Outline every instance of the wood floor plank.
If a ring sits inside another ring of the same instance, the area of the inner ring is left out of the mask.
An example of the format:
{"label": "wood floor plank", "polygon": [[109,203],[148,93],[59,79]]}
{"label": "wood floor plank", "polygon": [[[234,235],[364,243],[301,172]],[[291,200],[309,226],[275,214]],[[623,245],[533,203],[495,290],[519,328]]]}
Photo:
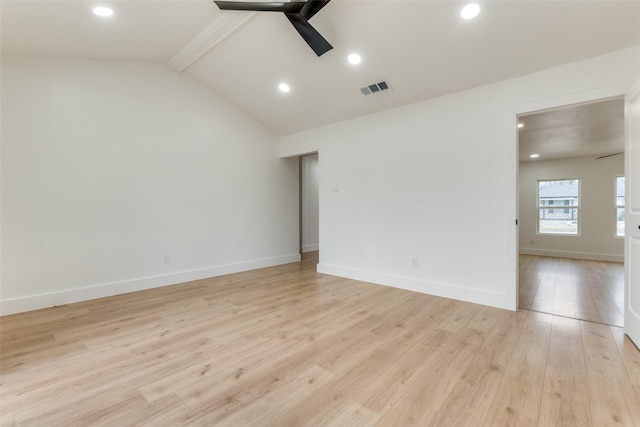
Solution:
{"label": "wood floor plank", "polygon": [[[384,415],[388,411],[394,407],[407,388],[424,375],[427,370],[431,368],[431,363],[426,363],[436,357],[450,341],[453,334],[433,328],[422,338],[428,345],[416,344],[405,353],[387,370],[376,373],[376,377],[370,386],[359,391],[355,397],[356,402],[380,415]],[[389,352],[386,346],[380,348]]]}
{"label": "wood floor plank", "polygon": [[546,314],[530,312],[524,323],[523,329],[516,344],[497,393],[490,408],[488,416],[484,425],[488,427],[499,425],[522,426],[537,425],[543,388],[551,328],[552,317]]}
{"label": "wood floor plank", "polygon": [[368,387],[375,378],[375,373],[383,369],[391,363],[394,358],[393,354],[383,351],[375,350],[364,358],[362,362],[320,389],[318,392],[309,396],[277,420],[274,425],[290,426],[311,425],[324,425],[344,407],[353,403],[356,395],[363,389]]}
{"label": "wood floor plank", "polygon": [[611,327],[610,328],[615,343],[630,380],[634,387],[640,387],[640,352],[628,336],[626,336],[621,328]]}
{"label": "wood floor plank", "polygon": [[340,410],[327,422],[322,425],[329,427],[341,427],[345,426],[356,427],[365,427],[374,426],[380,418],[379,414],[356,403],[351,403]]}
{"label": "wood floor plank", "polygon": [[550,339],[549,350],[547,360],[547,365],[552,366],[556,368],[575,372],[579,374],[584,374],[585,370],[585,364],[581,331],[580,321],[564,317],[554,316],[552,322],[552,329]]}
{"label": "wood floor plank", "polygon": [[286,378],[272,391],[229,415],[216,423],[217,427],[235,427],[249,424],[274,425],[277,419],[283,416],[309,396],[317,392],[323,386],[331,381],[336,376],[317,365],[314,365],[299,375]]}
{"label": "wood floor plank", "polygon": [[546,371],[538,424],[540,426],[576,427],[589,426],[598,426],[592,422],[589,408],[590,404],[587,381],[585,373],[579,373],[573,370],[568,370],[548,365]]}
{"label": "wood floor plank", "polygon": [[474,306],[470,307],[466,304],[459,302],[450,312],[437,326],[440,329],[454,333],[458,333],[464,329],[469,323],[472,318],[478,313],[480,306]]}
{"label": "wood floor plank", "polygon": [[137,409],[136,413],[131,415],[134,418],[128,418],[124,420],[123,425],[134,425],[144,427],[150,427],[169,426],[168,421],[188,410],[187,406],[177,396],[173,395]]}
{"label": "wood floor plank", "polygon": [[[105,404],[111,399],[118,399],[118,389],[123,394],[130,392],[136,395],[141,395],[137,389],[151,377],[175,370],[193,357],[192,354],[186,353],[179,357],[168,359],[155,356],[136,356],[130,357],[125,353],[117,353],[113,359],[100,365],[93,365],[92,369],[69,377],[61,376],[59,381],[42,388],[29,390],[28,392],[2,396],[2,405],[9,405],[19,413],[15,416],[28,416],[29,418],[44,419],[47,415],[60,412],[65,414],[69,407],[81,407],[82,402],[92,402],[96,405]],[[19,406],[18,403],[24,401],[33,402],[38,405],[32,407]],[[88,404],[87,409],[92,407]]]}
{"label": "wood floor plank", "polygon": [[102,348],[97,350],[80,351],[73,354],[64,354],[49,358],[46,363],[23,364],[24,369],[20,371],[5,371],[2,376],[2,391],[5,398],[10,395],[23,395],[31,390],[41,389],[53,384],[59,383],[61,377],[74,377],[90,370],[97,364],[109,363],[119,357],[119,353],[111,348]]}
{"label": "wood floor plank", "polygon": [[436,414],[431,424],[436,426],[455,425],[481,425],[485,419],[511,357],[516,342],[521,332],[526,316],[524,312],[508,313],[509,321],[498,323],[472,358],[469,365],[446,398]]}
{"label": "wood floor plank", "polygon": [[429,424],[446,397],[454,387],[478,350],[486,337],[486,335],[477,330],[468,328],[459,334],[455,334],[440,329],[436,330],[442,335],[436,337],[430,336],[424,340],[424,345],[429,346],[431,341],[435,340],[438,345],[435,347],[431,346],[432,351],[427,352],[424,362],[430,368],[421,371],[420,375],[413,381],[401,395],[397,402],[392,405],[380,420],[379,425],[402,426],[424,426]]}
{"label": "wood floor plank", "polygon": [[139,389],[148,402],[155,402],[167,397],[200,381],[213,375],[220,374],[220,370],[227,360],[233,358],[235,359],[237,354],[242,354],[256,346],[255,342],[247,340],[243,342],[235,342],[233,346],[223,343],[215,346],[211,346],[210,351],[216,355],[215,359],[208,356],[194,357],[193,361],[183,368],[170,372],[166,375],[142,386]]}
{"label": "wood floor plank", "polygon": [[590,396],[591,417],[595,426],[610,425],[617,423],[624,425],[635,425],[640,419],[640,405],[635,396],[634,390],[620,356],[614,340],[608,326],[604,325],[586,322],[581,322],[582,335],[584,346],[587,378]]}
{"label": "wood floor plank", "polygon": [[114,388],[110,388],[91,396],[70,400],[64,405],[41,406],[33,410],[29,408],[24,408],[15,414],[15,421],[16,425],[28,427],[29,426],[37,427],[45,425],[50,426],[85,425],[92,423],[99,425],[104,425],[115,420],[119,416],[126,417],[133,409],[144,405],[144,399],[140,394],[133,390],[121,392]]}

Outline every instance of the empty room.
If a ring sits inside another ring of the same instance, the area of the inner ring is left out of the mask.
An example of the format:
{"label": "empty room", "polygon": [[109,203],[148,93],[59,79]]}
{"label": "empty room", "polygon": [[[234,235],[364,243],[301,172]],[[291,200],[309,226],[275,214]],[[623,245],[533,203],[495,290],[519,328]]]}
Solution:
{"label": "empty room", "polygon": [[[640,130],[640,1],[495,1],[311,0],[297,2],[160,0],[0,0],[0,189],[0,426],[570,426],[640,426]],[[615,109],[618,144],[605,150],[554,157],[553,141],[580,128],[602,142],[606,139],[602,118]],[[591,108],[614,100],[612,110],[580,112],[565,108]],[[578,274],[568,275],[569,262],[576,262]]]}
{"label": "empty room", "polygon": [[616,98],[569,106],[519,116],[519,249],[520,256],[519,277],[519,307],[562,316],[620,327],[624,327],[624,237],[625,233],[624,98]]}

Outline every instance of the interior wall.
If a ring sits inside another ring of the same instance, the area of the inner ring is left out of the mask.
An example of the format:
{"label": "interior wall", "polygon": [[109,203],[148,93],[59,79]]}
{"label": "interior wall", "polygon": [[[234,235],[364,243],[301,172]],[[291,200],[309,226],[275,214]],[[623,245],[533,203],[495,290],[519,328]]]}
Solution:
{"label": "interior wall", "polygon": [[166,70],[162,65],[35,58],[2,57],[2,95],[2,211],[1,309],[5,314],[299,260],[298,213],[298,162],[278,158],[277,137],[223,100],[192,78]]}
{"label": "interior wall", "polygon": [[[518,113],[534,110],[531,106],[576,102],[588,91],[604,92],[609,96],[622,94],[640,74],[640,46],[455,94],[410,105],[281,138],[279,155],[286,157],[317,150],[323,161],[320,182],[320,240],[322,249],[318,271],[325,273],[510,309],[516,309],[517,249],[516,245],[517,189],[517,162],[516,121]],[[394,96],[392,91],[379,96]]]}
{"label": "interior wall", "polygon": [[301,157],[302,167],[302,185],[303,189],[302,194],[302,252],[316,251],[319,250],[319,182],[318,177],[319,169],[318,154],[314,154]]}
{"label": "interior wall", "polygon": [[[525,254],[609,261],[624,262],[624,238],[616,237],[615,186],[616,176],[624,175],[624,156],[620,155],[596,160],[594,156],[542,161],[520,162],[519,191],[520,224],[519,231],[520,253]],[[580,236],[571,236],[537,234],[537,180],[569,179],[580,178],[580,208],[579,212]]]}

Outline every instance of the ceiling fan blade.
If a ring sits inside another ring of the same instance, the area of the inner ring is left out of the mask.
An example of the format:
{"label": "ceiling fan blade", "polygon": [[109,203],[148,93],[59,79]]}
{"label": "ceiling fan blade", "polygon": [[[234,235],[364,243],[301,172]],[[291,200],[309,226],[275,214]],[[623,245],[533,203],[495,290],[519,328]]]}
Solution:
{"label": "ceiling fan blade", "polygon": [[606,158],[622,154],[625,154],[622,152],[618,152],[620,153],[617,153],[606,155],[601,156],[596,158],[596,160],[599,159]]}
{"label": "ceiling fan blade", "polygon": [[320,33],[311,26],[303,17],[296,13],[285,13],[286,16],[298,32],[317,55],[320,56],[333,48],[329,42],[320,35]]}
{"label": "ceiling fan blade", "polygon": [[308,20],[312,17],[326,5],[331,0],[307,0],[299,13],[304,19]]}
{"label": "ceiling fan blade", "polygon": [[299,13],[306,4],[306,2],[251,2],[229,1],[221,1],[215,0],[214,3],[222,10],[254,11],[280,12],[291,13]]}

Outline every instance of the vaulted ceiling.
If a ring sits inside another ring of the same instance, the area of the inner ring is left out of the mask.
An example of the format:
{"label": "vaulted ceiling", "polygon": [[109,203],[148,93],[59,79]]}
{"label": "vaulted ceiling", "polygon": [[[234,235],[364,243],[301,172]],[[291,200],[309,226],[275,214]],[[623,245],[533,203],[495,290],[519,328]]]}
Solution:
{"label": "vaulted ceiling", "polygon": [[[474,20],[464,20],[459,15],[465,3],[456,1],[360,0],[333,0],[309,21],[335,48],[318,58],[281,13],[223,12],[210,0],[99,0],[42,1],[22,0],[0,0],[2,54],[160,63],[173,70],[191,75],[278,135],[284,135],[526,74],[547,68],[640,44],[640,1],[480,1],[481,12]],[[391,90],[365,97],[360,91],[361,87],[384,80],[390,84]],[[114,16],[103,18],[92,15],[93,6],[109,5],[114,11]],[[352,51],[362,55],[362,62],[355,67],[345,60]],[[292,90],[285,95],[276,89],[280,82],[287,82]]]}

